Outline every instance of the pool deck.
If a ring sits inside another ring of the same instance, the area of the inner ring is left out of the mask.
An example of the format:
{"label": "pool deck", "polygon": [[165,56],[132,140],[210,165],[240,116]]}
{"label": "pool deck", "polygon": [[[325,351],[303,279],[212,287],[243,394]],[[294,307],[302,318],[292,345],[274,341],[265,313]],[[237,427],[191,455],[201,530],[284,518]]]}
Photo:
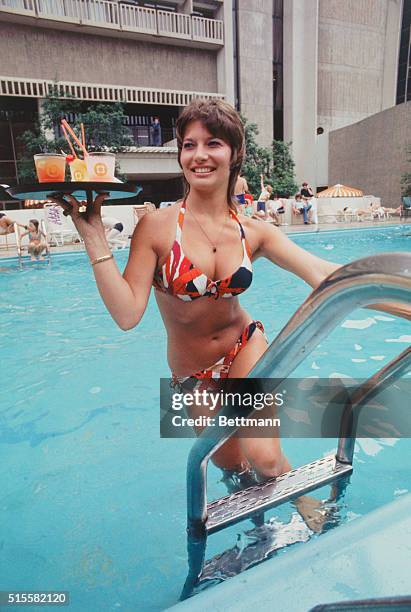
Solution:
{"label": "pool deck", "polygon": [[252,568],[189,599],[170,608],[174,612],[204,612],[208,610],[246,612],[253,610],[275,610],[279,612],[308,612],[314,605],[368,598],[407,595],[411,594],[410,569],[411,545],[411,494],[408,493],[372,512],[334,529],[281,555],[277,555]]}
{"label": "pool deck", "polygon": [[[288,235],[303,235],[308,234],[360,229],[371,229],[375,230],[401,226],[409,227],[411,231],[411,217],[404,220],[394,219],[343,223],[311,224],[306,226],[302,224],[290,225],[281,226],[281,230]],[[62,246],[51,246],[51,254],[84,252],[84,245],[67,243]],[[17,255],[15,245],[11,245],[6,249],[4,240],[0,240],[0,259],[14,258]]]}

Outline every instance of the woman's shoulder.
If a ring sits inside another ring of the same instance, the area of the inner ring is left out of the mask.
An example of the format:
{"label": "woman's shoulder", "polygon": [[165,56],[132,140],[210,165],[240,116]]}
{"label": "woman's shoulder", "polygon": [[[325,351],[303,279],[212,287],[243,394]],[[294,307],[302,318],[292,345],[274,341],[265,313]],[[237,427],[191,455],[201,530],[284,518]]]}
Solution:
{"label": "woman's shoulder", "polygon": [[175,228],[177,221],[178,214],[181,204],[177,202],[171,206],[161,209],[156,209],[155,211],[146,213],[139,221],[135,229],[136,236],[141,240],[148,240],[157,250],[161,245],[170,240],[170,236],[175,234]]}

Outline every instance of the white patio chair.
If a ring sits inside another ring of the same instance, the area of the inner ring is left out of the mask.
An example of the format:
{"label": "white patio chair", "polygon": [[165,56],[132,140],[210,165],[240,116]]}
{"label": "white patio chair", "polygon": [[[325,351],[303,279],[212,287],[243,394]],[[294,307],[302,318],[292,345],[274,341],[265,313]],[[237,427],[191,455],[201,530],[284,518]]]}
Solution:
{"label": "white patio chair", "polygon": [[50,240],[56,243],[57,246],[63,246],[67,238],[67,242],[73,242],[74,238],[79,238],[77,231],[74,229],[70,229],[66,223],[62,207],[55,204],[44,204],[44,218],[48,235]]}

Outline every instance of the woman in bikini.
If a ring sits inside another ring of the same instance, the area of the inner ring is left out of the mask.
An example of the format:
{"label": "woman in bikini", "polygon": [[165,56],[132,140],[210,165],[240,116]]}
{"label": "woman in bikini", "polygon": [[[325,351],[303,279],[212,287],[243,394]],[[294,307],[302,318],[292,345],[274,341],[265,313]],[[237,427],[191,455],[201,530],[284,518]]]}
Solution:
{"label": "woman in bikini", "polygon": [[43,260],[44,258],[42,255],[43,251],[47,248],[46,235],[39,229],[39,222],[35,219],[31,219],[29,222],[28,231],[22,234],[21,237],[22,238],[28,234],[29,238],[28,252],[30,255],[32,261],[39,260]]}
{"label": "woman in bikini", "polygon": [[[267,348],[263,325],[241,307],[238,296],[250,287],[253,275],[252,262],[261,256],[300,277],[314,288],[340,266],[321,259],[303,250],[272,225],[237,215],[234,191],[244,155],[244,130],[237,112],[223,100],[196,100],[184,109],[177,123],[178,160],[182,169],[186,188],[183,201],[143,217],[137,226],[132,239],[128,263],[122,276],[107,243],[100,212],[105,195],[98,195],[91,210],[84,214],[79,212],[79,202],[71,196],[67,196],[71,204],[69,212],[84,242],[101,296],[112,317],[123,330],[131,329],[139,323],[145,311],[152,286],[168,337],[168,361],[175,380],[182,383],[189,377],[199,380],[210,378],[242,378],[248,374]],[[215,453],[212,459],[217,466],[240,473],[252,469],[262,477],[277,476],[292,468],[282,452],[279,439],[245,437],[241,430]],[[68,203],[55,200],[66,208]]]}

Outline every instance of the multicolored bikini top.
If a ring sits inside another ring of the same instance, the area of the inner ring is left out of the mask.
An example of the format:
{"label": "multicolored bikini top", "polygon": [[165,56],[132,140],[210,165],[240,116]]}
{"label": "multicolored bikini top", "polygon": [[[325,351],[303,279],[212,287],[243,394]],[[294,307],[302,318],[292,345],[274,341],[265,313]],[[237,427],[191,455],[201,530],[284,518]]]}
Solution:
{"label": "multicolored bikini top", "polygon": [[158,290],[172,295],[185,301],[191,301],[202,297],[219,298],[231,298],[243,292],[251,285],[252,276],[251,252],[245,237],[243,228],[236,214],[230,208],[229,212],[230,217],[238,223],[240,237],[243,248],[243,259],[239,268],[231,275],[225,279],[213,281],[198,269],[184,254],[182,247],[182,231],[187,202],[184,201],[179,211],[175,239],[166,261],[161,268],[157,269],[153,281],[153,286]]}

